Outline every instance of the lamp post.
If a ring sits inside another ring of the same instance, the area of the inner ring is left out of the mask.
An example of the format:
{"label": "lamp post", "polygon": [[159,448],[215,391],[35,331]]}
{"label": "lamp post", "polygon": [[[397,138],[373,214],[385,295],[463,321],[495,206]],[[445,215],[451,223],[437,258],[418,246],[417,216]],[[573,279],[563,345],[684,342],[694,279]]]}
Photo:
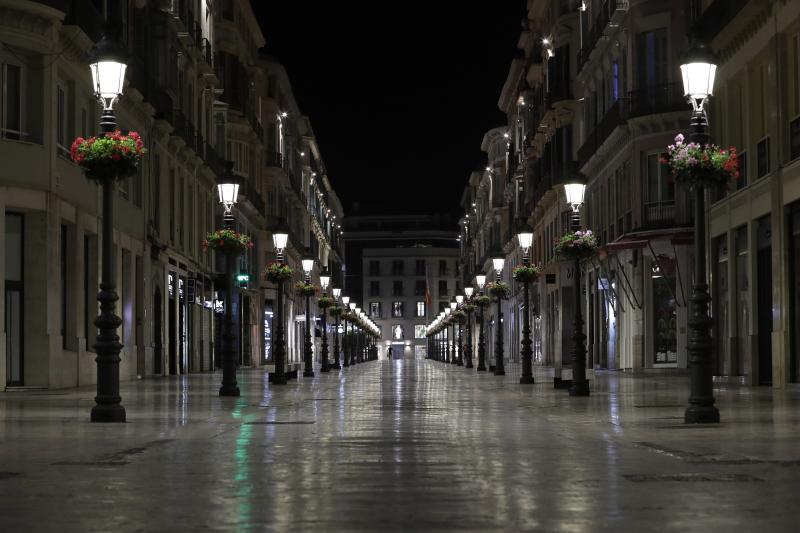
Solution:
{"label": "lamp post", "polygon": [[[219,392],[219,396],[233,396],[238,397],[240,393],[236,377],[237,353],[234,343],[233,322],[233,298],[234,286],[233,279],[236,255],[233,251],[227,248],[224,252],[225,260],[225,293],[224,314],[222,338],[222,382]],[[231,208],[237,203],[239,184],[237,179],[232,172],[232,163],[228,162],[226,172],[217,186],[220,202],[224,207],[223,219],[224,229],[234,229],[234,219]]]}
{"label": "lamp post", "polygon": [[[95,320],[98,332],[94,346],[96,353],[97,378],[95,404],[91,410],[90,421],[95,422],[125,422],[126,416],[119,392],[119,369],[121,345],[117,331],[122,321],[115,313],[117,300],[115,260],[113,245],[113,201],[116,185],[116,176],[107,176],[102,182],[102,278],[97,298],[101,313]],[[113,107],[122,92],[126,67],[124,53],[120,47],[104,36],[94,47],[90,66],[96,98],[104,105],[100,125],[103,134],[112,132],[117,128]]]}
{"label": "lamp post", "polygon": [[[457,319],[458,339],[458,359],[457,364],[460,366],[464,366],[464,357],[463,334],[463,326],[462,319]],[[464,300],[463,295],[456,295],[455,298],[456,300],[457,308],[460,308]]]}
{"label": "lamp post", "polygon": [[[273,378],[273,383],[278,384],[287,384],[285,359],[286,355],[283,295],[283,289],[284,281],[280,280],[276,282],[277,302],[275,317],[275,343],[274,354],[275,370]],[[288,239],[288,232],[282,229],[278,229],[273,232],[273,244],[276,251],[276,261],[279,263],[284,263],[284,254]]]}
{"label": "lamp post", "polygon": [[[707,282],[706,257],[705,188],[697,185],[694,189],[694,250],[695,272],[690,299],[692,309],[688,325],[688,339],[687,348],[690,373],[690,392],[689,403],[684,416],[685,423],[720,423],[720,415],[715,403],[713,390],[712,354],[713,340],[710,333],[712,322],[708,311],[710,299]],[[693,107],[688,141],[705,146],[708,142],[706,104],[713,91],[716,69],[716,57],[706,43],[695,40],[685,54],[681,69],[685,95]]]}
{"label": "lamp post", "polygon": [[[450,336],[447,324],[445,324],[444,331],[443,339],[444,343],[444,352],[445,356],[444,363],[451,363],[451,355],[450,346],[451,342],[450,340]],[[450,306],[444,309],[445,317],[449,317],[451,310]]]}
{"label": "lamp post", "polygon": [[[532,344],[530,327],[529,290],[529,286],[530,282],[526,279],[523,283],[523,324],[521,345],[522,373],[520,380],[520,384],[534,384],[534,379],[532,369]],[[532,243],[533,233],[529,231],[520,231],[517,236],[521,248],[523,253],[523,264],[526,268],[530,266],[530,250]]]}
{"label": "lamp post", "polygon": [[[348,336],[348,320],[343,318],[344,330],[344,335],[342,341],[342,352],[343,360],[342,367],[349,367],[349,360],[348,351],[350,343],[350,340]],[[342,302],[344,306],[344,311],[349,310],[350,296],[342,296]]]}
{"label": "lamp post", "polygon": [[[573,371],[572,382],[569,388],[569,396],[590,396],[589,384],[586,378],[586,349],[585,342],[586,336],[583,331],[584,322],[582,316],[581,303],[582,295],[580,258],[576,256],[573,263],[575,285],[573,334],[572,367]],[[573,212],[572,221],[573,231],[580,230],[580,209],[583,201],[586,185],[582,175],[575,173],[569,177],[564,185],[567,202],[571,205]]]}
{"label": "lamp post", "polygon": [[356,323],[355,318],[357,315],[357,306],[355,302],[350,302],[349,306],[354,318],[351,322],[351,337],[348,342],[348,349],[349,353],[345,356],[349,358],[351,366],[356,364],[355,356],[356,344]]}
{"label": "lamp post", "polygon": [[[321,345],[321,372],[326,373],[330,371],[329,361],[328,360],[329,352],[328,348],[327,325],[327,308],[323,308],[321,311],[322,340]],[[323,296],[327,297],[327,292],[330,281],[330,276],[325,268],[320,276],[320,283]]]}
{"label": "lamp post", "polygon": [[[454,319],[452,325],[452,337],[451,341],[452,347],[452,357],[451,364],[459,364],[460,354],[460,347],[457,348],[457,344],[456,340],[457,334],[456,329],[458,326],[458,320]],[[458,303],[454,300],[450,302],[451,315],[455,312],[457,308]]]}
{"label": "lamp post", "polygon": [[[334,362],[330,369],[341,370],[340,359],[339,334],[340,320],[340,313],[335,315],[334,333],[333,331],[334,339],[334,343],[333,347],[334,355]],[[340,302],[341,290],[340,288],[333,288],[332,293],[337,306],[337,308]]]}
{"label": "lamp post", "polygon": [[[485,317],[484,306],[480,306],[479,326],[478,349],[478,364],[476,370],[479,371],[486,371],[485,358],[485,346],[484,327]],[[476,280],[479,292],[479,296],[483,296],[483,290],[485,286],[486,279],[486,275],[477,275]]]}
{"label": "lamp post", "polygon": [[[303,377],[314,377],[313,366],[313,346],[311,336],[310,301],[310,295],[306,292],[305,299],[305,321],[304,344],[304,368]],[[311,284],[311,276],[315,259],[307,257],[301,260],[306,285]]]}
{"label": "lamp post", "polygon": [[[498,294],[497,299],[496,339],[495,337],[495,366],[494,375],[499,376],[505,375],[504,365],[502,319],[502,298]],[[500,283],[504,264],[504,258],[500,257],[496,257],[491,259],[495,270],[495,281]]]}
{"label": "lamp post", "polygon": [[[467,313],[467,340],[465,348],[465,360],[466,358],[465,367],[468,368],[473,368],[472,355],[472,315],[474,311],[474,307],[472,311]],[[468,303],[470,301],[473,293],[473,287],[465,287],[464,290]]]}

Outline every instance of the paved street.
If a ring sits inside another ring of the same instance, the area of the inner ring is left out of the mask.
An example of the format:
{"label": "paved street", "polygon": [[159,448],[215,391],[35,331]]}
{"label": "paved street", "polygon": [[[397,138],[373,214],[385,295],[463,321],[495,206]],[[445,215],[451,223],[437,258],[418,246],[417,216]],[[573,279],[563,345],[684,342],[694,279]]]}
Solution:
{"label": "paved street", "polygon": [[800,392],[730,387],[717,391],[723,424],[712,427],[685,427],[681,420],[687,390],[684,377],[597,375],[592,398],[569,398],[565,391],[555,391],[542,373],[534,387],[517,385],[514,369],[504,379],[432,361],[371,362],[276,389],[267,385],[260,372],[246,371],[239,375],[243,396],[237,400],[217,397],[219,375],[194,375],[179,379],[155,379],[122,384],[129,422],[123,425],[89,424],[92,389],[5,393],[0,396],[0,507],[5,531],[425,531],[679,531],[790,531],[800,519],[797,503],[800,490]]}

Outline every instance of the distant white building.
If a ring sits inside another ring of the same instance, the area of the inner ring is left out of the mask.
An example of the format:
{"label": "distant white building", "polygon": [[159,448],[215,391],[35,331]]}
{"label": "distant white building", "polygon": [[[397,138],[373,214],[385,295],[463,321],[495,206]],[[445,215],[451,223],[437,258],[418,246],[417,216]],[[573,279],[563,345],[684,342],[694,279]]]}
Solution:
{"label": "distant white building", "polygon": [[462,288],[458,268],[459,248],[436,247],[424,245],[394,248],[365,248],[362,253],[363,285],[362,289],[364,310],[381,329],[380,357],[385,359],[391,346],[393,358],[424,358],[426,354],[426,327]]}

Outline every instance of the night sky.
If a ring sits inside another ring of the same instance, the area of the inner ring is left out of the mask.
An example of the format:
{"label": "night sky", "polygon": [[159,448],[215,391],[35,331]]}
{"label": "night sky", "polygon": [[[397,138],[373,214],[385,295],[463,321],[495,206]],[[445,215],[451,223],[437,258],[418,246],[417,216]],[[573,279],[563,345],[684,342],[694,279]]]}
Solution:
{"label": "night sky", "polygon": [[459,201],[470,172],[485,167],[485,155],[480,150],[481,137],[489,129],[504,124],[505,118],[496,105],[515,51],[525,13],[525,0],[484,0],[469,2],[449,0],[252,0],[266,39],[266,51],[282,62],[287,69],[300,110],[310,117],[330,178],[343,203],[346,215],[375,214],[460,213]]}

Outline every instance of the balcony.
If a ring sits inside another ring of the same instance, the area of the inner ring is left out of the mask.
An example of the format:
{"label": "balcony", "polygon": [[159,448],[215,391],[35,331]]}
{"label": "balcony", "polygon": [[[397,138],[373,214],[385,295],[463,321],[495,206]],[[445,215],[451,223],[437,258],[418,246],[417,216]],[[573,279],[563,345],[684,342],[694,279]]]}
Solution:
{"label": "balcony", "polygon": [[206,163],[218,178],[219,177],[223,176],[225,172],[225,161],[209,143],[205,143],[204,148],[204,159]]}
{"label": "balcony", "polygon": [[610,107],[598,125],[588,135],[578,151],[579,167],[586,163],[612,133],[617,126],[625,124],[629,119],[650,115],[687,110],[687,104],[684,97],[682,83],[678,82],[652,86],[645,89],[629,92],[626,97],[621,98]]}
{"label": "balcony", "polygon": [[643,226],[648,229],[655,229],[666,228],[675,226],[676,214],[675,200],[671,201],[653,202],[644,204],[643,215]]}
{"label": "balcony", "polygon": [[601,38],[606,32],[607,28],[619,26],[624,15],[629,9],[629,0],[606,0],[601,7],[598,14],[590,28],[584,30],[583,46],[578,52],[577,56],[578,64],[578,72],[580,72],[585,64],[589,59],[592,51],[596,49],[597,45]]}
{"label": "balcony", "polygon": [[626,119],[647,115],[679,111],[684,111],[688,113],[688,105],[683,93],[683,85],[679,82],[675,82],[648,87],[644,89],[630,92],[628,95],[627,107],[625,115]]}

